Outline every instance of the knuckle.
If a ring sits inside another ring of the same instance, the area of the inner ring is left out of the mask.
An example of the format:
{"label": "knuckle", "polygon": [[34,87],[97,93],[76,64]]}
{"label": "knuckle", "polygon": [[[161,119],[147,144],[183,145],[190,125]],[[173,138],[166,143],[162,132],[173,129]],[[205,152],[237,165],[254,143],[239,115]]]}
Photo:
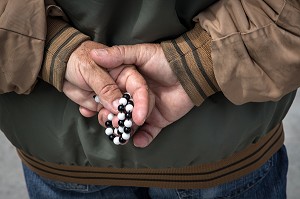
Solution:
{"label": "knuckle", "polygon": [[106,99],[114,99],[116,93],[119,89],[117,85],[115,84],[109,84],[105,85],[100,91],[100,94],[101,98]]}
{"label": "knuckle", "polygon": [[113,47],[115,49],[115,53],[118,55],[123,55],[121,56],[125,55],[125,47],[122,45],[117,45]]}

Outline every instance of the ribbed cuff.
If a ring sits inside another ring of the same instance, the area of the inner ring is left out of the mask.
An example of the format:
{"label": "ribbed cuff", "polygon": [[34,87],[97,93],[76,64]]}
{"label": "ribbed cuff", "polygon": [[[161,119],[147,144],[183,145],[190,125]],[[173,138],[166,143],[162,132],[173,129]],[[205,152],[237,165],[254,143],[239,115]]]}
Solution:
{"label": "ribbed cuff", "polygon": [[216,81],[215,76],[213,70],[213,65],[211,55],[211,43],[212,41],[210,36],[207,32],[203,30],[199,24],[195,24],[197,25],[190,31],[184,34],[178,38],[174,40],[170,40],[162,42],[161,45],[168,61],[172,69],[177,76],[180,82],[187,93],[195,105],[198,106],[209,96],[221,90],[220,89]]}
{"label": "ribbed cuff", "polygon": [[65,22],[58,18],[47,17],[47,37],[46,41],[44,59],[41,74],[43,80],[51,84],[55,87],[60,91],[62,91],[63,84],[67,65],[68,60],[73,51],[83,42],[90,39],[89,37],[83,34],[77,30],[71,27]]}

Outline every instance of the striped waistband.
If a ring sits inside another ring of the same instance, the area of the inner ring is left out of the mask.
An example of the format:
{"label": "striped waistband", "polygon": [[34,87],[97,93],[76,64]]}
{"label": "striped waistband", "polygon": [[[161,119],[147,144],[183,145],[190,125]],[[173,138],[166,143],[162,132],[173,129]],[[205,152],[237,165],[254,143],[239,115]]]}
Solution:
{"label": "striped waistband", "polygon": [[217,162],[179,168],[162,168],[158,169],[146,168],[105,168],[89,166],[70,166],[51,163],[39,160],[18,149],[18,153],[24,164],[39,175],[46,178],[54,180],[84,184],[122,186],[156,187],[167,188],[180,188],[184,189],[199,188],[207,188],[219,185],[239,178],[255,170],[265,163],[272,155],[278,151],[283,144],[284,140],[284,134],[282,124],[279,124],[266,135],[242,151],[238,152],[227,158]]}

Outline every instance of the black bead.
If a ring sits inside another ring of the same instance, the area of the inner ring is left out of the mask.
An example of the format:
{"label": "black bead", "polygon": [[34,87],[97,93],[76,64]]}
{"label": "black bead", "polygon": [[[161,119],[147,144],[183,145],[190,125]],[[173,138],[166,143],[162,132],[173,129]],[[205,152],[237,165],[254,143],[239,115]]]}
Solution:
{"label": "black bead", "polygon": [[109,135],[108,137],[112,142],[116,136],[113,134]]}
{"label": "black bead", "polygon": [[112,127],[112,121],[109,120],[105,122],[105,126],[108,127]]}
{"label": "black bead", "polygon": [[129,133],[131,133],[131,128],[129,127],[124,127],[124,132],[128,134]]}
{"label": "black bead", "polygon": [[132,117],[132,113],[130,112],[126,112],[125,117],[127,119],[131,119]]}
{"label": "black bead", "polygon": [[130,105],[134,106],[134,102],[132,100],[128,100],[127,104],[132,104]]}
{"label": "black bead", "polygon": [[119,142],[123,144],[127,141],[121,137],[119,137]]}
{"label": "black bead", "polygon": [[124,112],[125,110],[125,106],[122,104],[118,106],[118,111],[120,112]]}
{"label": "black bead", "polygon": [[128,100],[130,99],[130,95],[126,93],[124,95],[123,93],[123,98],[124,98]]}
{"label": "black bead", "polygon": [[124,126],[124,120],[119,120],[118,123],[119,126],[122,127]]}

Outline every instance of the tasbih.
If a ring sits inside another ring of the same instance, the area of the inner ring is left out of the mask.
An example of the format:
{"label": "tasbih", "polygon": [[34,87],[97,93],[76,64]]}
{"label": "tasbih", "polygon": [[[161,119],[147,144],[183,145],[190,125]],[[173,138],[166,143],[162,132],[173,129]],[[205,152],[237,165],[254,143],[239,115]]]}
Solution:
{"label": "tasbih", "polygon": [[[105,128],[105,133],[112,142],[117,145],[123,145],[127,143],[130,138],[131,134],[132,128],[131,129],[133,123],[132,120],[132,113],[134,105],[133,101],[130,94],[128,93],[124,93],[122,97],[121,99],[120,97],[118,109],[119,113],[117,114],[118,122],[118,127],[114,127],[112,123],[113,117],[114,119],[114,114],[110,113],[107,118],[107,121],[105,122],[106,130]],[[99,96],[94,96],[95,101],[99,103],[100,101],[98,97]]]}

